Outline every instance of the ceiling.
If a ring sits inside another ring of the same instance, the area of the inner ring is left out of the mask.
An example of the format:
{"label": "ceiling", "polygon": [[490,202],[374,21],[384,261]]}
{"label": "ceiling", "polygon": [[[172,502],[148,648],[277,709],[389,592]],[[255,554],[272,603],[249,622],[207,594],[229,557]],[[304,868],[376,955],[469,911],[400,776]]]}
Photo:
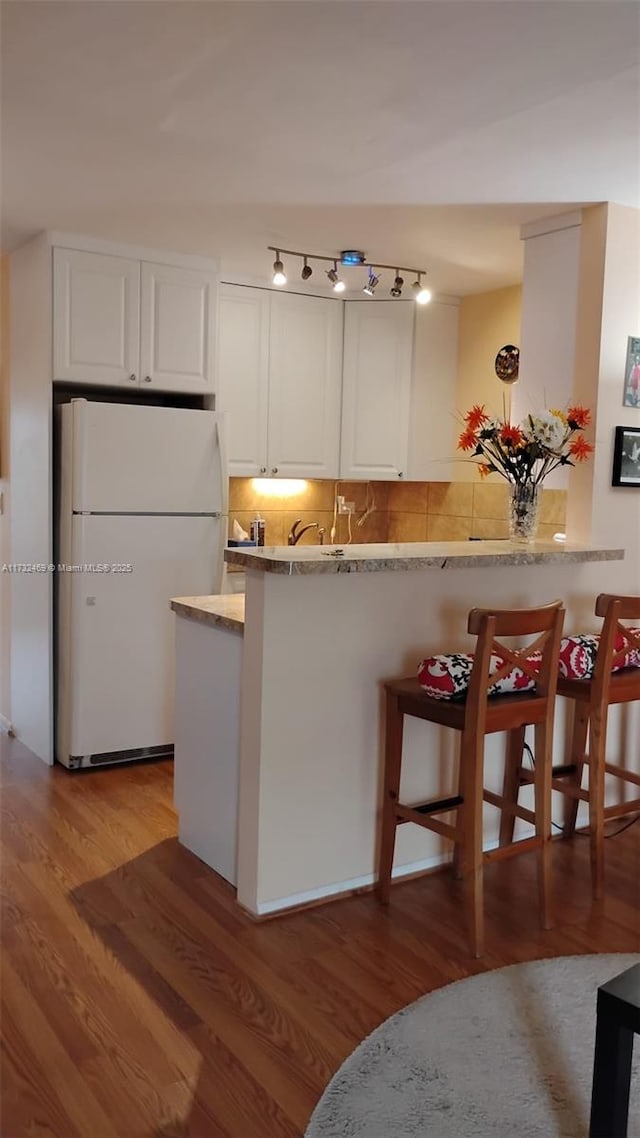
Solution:
{"label": "ceiling", "polygon": [[144,0],[4,0],[2,7],[3,101],[3,248],[9,249],[45,227],[219,257],[224,275],[265,276],[271,265],[267,244],[332,254],[346,247],[362,248],[374,260],[427,267],[435,291],[460,295],[515,282],[521,277],[520,223],[602,199],[640,206],[640,5],[634,1],[418,0],[167,0],[161,3]]}

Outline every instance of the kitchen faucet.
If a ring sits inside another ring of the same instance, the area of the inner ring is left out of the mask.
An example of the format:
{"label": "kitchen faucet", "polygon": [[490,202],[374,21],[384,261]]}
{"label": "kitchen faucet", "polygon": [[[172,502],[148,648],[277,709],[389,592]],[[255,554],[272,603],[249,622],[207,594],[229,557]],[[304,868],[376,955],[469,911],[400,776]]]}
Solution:
{"label": "kitchen faucet", "polygon": [[317,528],[318,532],[319,544],[323,544],[323,540],[325,532],[325,528],[319,526],[319,522],[313,522],[306,525],[299,529],[297,528],[301,525],[302,519],[298,518],[293,523],[290,531],[288,535],[288,546],[295,546],[303,535],[311,528]]}

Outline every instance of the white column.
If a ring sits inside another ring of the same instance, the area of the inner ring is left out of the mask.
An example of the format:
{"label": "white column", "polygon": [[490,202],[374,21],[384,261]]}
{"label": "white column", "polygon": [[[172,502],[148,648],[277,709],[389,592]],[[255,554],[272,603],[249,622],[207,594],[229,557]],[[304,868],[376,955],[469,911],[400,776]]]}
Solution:
{"label": "white column", "polygon": [[[571,402],[572,397],[576,344],[576,319],[580,270],[581,212],[575,211],[524,226],[521,233],[525,248],[522,305],[520,376],[513,389],[512,402],[512,420],[517,423],[528,413],[551,407],[563,409]],[[560,471],[545,482],[546,487],[564,488],[567,484],[566,472]]]}

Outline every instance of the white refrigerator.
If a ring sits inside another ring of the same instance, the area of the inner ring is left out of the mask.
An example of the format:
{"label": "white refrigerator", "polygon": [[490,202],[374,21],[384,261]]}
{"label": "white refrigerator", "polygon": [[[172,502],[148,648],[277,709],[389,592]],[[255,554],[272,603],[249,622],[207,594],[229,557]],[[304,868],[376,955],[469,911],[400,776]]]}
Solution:
{"label": "white refrigerator", "polygon": [[171,597],[215,594],[222,591],[223,555],[227,534],[228,482],[224,448],[223,416],[209,411],[76,400],[61,407],[56,653],[56,758],[68,768],[90,767],[173,753],[174,675],[174,616],[170,609]]}

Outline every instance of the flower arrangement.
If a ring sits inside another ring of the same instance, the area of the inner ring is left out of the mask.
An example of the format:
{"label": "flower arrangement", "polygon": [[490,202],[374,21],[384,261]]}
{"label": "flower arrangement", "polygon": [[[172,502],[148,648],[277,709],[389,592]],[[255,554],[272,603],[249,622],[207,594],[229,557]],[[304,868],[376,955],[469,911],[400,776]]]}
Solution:
{"label": "flower arrangement", "polygon": [[474,405],[464,418],[464,428],[458,440],[458,449],[467,452],[472,451],[482,478],[496,472],[512,484],[539,486],[550,473],[559,467],[587,461],[594,449],[582,432],[590,424],[591,414],[588,409],[578,405],[569,407],[566,413],[556,409],[544,411],[536,415],[529,414],[519,425],[513,425],[506,419],[491,418],[486,412],[484,405]]}

